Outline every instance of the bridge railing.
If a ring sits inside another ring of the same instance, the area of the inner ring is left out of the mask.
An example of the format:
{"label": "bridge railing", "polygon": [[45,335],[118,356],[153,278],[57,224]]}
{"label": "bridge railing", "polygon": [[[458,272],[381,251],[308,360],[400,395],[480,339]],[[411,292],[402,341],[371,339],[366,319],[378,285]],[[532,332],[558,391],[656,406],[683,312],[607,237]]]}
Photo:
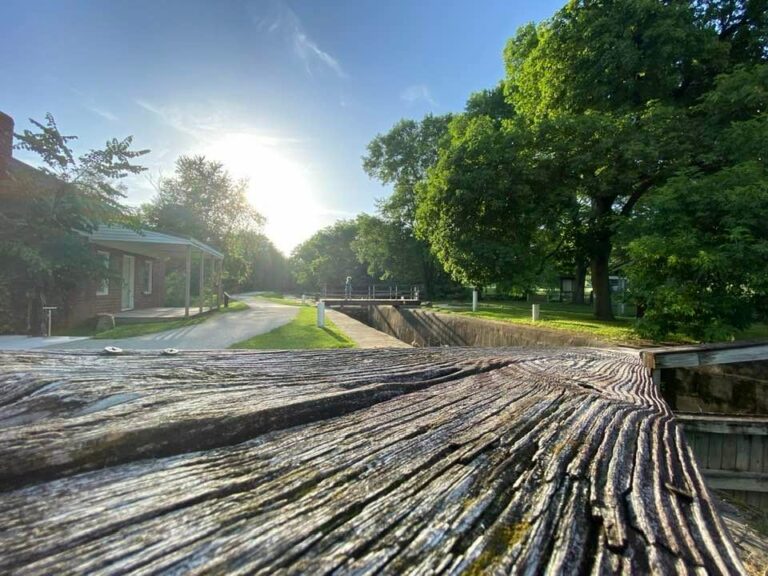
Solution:
{"label": "bridge railing", "polygon": [[305,295],[318,299],[399,299],[403,298],[408,299],[423,299],[425,295],[421,286],[412,284],[373,284],[362,287],[360,286],[352,286],[351,290],[347,290],[344,285],[336,286],[327,286],[321,291]]}

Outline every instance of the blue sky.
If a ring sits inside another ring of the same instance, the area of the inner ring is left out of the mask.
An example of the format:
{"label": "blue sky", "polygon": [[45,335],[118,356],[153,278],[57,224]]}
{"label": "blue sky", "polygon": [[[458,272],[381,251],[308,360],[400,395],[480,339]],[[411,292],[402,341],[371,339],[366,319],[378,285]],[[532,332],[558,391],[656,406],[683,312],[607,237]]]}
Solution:
{"label": "blue sky", "polygon": [[[1,9],[4,29],[0,39],[0,109],[16,118],[16,132],[28,127],[27,118],[39,119],[51,111],[63,132],[78,135],[77,150],[100,146],[107,138],[134,135],[136,147],[152,149],[143,162],[149,171],[129,182],[128,202],[135,205],[151,198],[158,176],[172,174],[174,161],[182,153],[201,153],[223,162],[234,175],[250,179],[249,198],[268,218],[266,232],[285,253],[316,230],[340,218],[375,209],[374,201],[390,192],[363,173],[360,159],[369,140],[401,119],[461,110],[469,93],[492,86],[503,77],[502,50],[506,40],[523,24],[547,18],[562,5],[563,1],[350,0],[102,1],[67,1],[5,0]],[[35,160],[18,152],[20,159]]]}

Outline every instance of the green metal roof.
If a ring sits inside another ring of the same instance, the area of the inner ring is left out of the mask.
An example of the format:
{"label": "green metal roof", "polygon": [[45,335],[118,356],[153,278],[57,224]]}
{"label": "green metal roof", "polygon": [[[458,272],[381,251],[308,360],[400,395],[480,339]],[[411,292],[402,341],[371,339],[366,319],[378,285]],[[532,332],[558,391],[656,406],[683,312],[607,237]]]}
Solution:
{"label": "green metal roof", "polygon": [[91,242],[102,246],[111,247],[130,252],[134,252],[152,257],[161,256],[180,256],[186,254],[187,247],[192,247],[216,258],[223,259],[225,255],[209,246],[192,238],[185,238],[159,232],[144,230],[138,232],[124,227],[108,226],[101,226],[95,231],[87,235]]}

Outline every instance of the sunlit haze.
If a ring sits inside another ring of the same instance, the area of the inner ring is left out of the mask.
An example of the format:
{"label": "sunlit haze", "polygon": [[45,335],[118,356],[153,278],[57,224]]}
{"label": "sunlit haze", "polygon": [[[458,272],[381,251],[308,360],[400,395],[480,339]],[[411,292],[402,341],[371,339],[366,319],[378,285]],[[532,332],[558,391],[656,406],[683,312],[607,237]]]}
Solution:
{"label": "sunlit haze", "polygon": [[298,159],[278,141],[247,133],[227,133],[202,150],[206,157],[222,161],[235,177],[248,179],[248,197],[251,202],[266,219],[265,233],[277,247],[287,253],[299,242],[305,240],[315,231],[335,219],[335,215],[321,206],[321,195],[317,185],[313,183],[313,176],[309,168]]}
{"label": "sunlit haze", "polygon": [[[47,111],[54,115],[63,133],[77,135],[76,152],[103,145],[105,139],[133,135],[136,147],[152,150],[141,162],[149,169],[142,176],[129,178],[127,204],[138,205],[152,198],[158,177],[171,175],[178,155],[201,153],[222,162],[233,175],[249,179],[249,199],[266,218],[265,232],[285,254],[324,225],[365,211],[374,213],[376,200],[391,191],[367,177],[360,164],[368,142],[401,119],[461,110],[469,93],[495,85],[504,75],[502,56],[504,44],[520,25],[550,16],[563,0],[519,3],[500,0],[481,2],[333,0],[328,2],[273,0],[220,2],[139,0],[131,2],[8,0],[3,3],[2,20],[7,23],[0,37],[0,51],[9,57],[0,59],[0,110],[15,118],[17,132],[29,127],[28,118],[42,119]],[[18,151],[19,159],[38,164],[35,157]]]}

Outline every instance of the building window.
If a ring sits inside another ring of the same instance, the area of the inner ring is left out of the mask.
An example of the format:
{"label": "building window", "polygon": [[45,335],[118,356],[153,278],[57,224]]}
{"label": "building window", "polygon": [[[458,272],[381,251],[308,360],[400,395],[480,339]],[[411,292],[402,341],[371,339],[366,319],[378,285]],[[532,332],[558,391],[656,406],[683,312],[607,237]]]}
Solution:
{"label": "building window", "polygon": [[148,260],[144,261],[143,288],[143,294],[148,295],[152,293],[153,267],[153,262]]}
{"label": "building window", "polygon": [[109,278],[108,276],[110,268],[110,256],[109,252],[97,251],[97,257],[100,259],[105,270],[105,276],[98,280],[96,291],[97,296],[109,295]]}

